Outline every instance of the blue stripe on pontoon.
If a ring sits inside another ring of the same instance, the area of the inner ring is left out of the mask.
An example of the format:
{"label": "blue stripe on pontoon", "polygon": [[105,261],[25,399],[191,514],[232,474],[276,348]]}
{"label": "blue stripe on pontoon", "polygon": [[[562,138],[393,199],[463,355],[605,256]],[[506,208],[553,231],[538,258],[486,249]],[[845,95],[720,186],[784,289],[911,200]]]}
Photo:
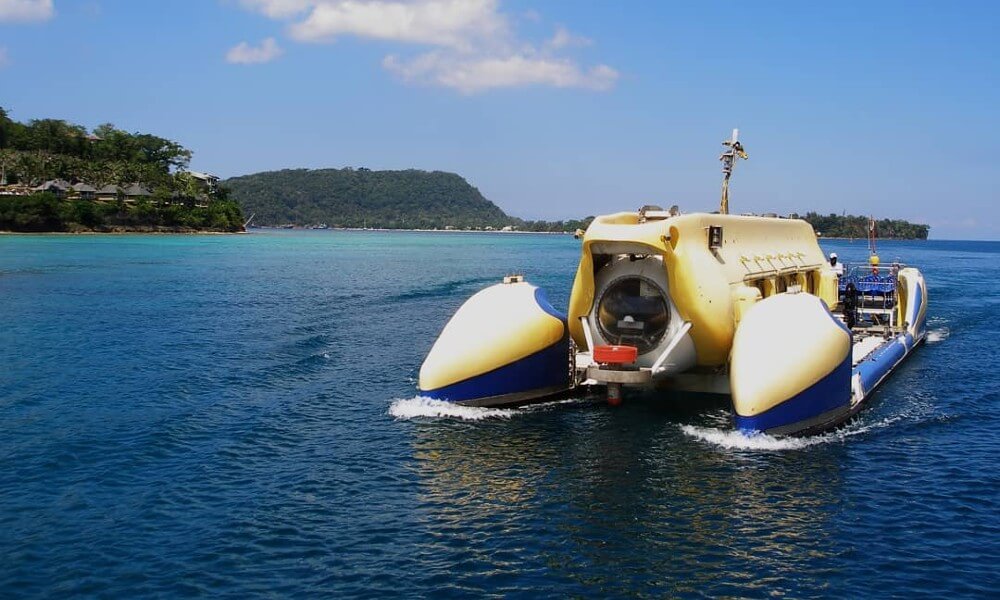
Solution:
{"label": "blue stripe on pontoon", "polygon": [[874,352],[855,367],[854,372],[860,373],[863,387],[866,393],[872,390],[877,384],[907,353],[906,336],[900,335]]}
{"label": "blue stripe on pontoon", "polygon": [[[915,293],[913,317],[915,319],[919,318],[920,311],[923,300],[922,295],[921,287],[919,284],[915,286]],[[915,335],[919,336],[922,325],[918,330],[918,324],[914,323],[910,323],[910,326]]]}
{"label": "blue stripe on pontoon", "polygon": [[745,433],[760,432],[808,420],[842,406],[846,409],[849,404],[851,393],[850,385],[851,367],[851,355],[849,351],[843,362],[816,383],[789,399],[760,414],[753,416],[734,415],[736,427]]}
{"label": "blue stripe on pontoon", "polygon": [[559,319],[565,324],[567,321],[567,316],[556,309],[548,300],[546,292],[541,288],[535,287],[534,297],[537,304],[544,312]]}
{"label": "blue stripe on pontoon", "polygon": [[421,395],[436,399],[451,401],[460,401],[498,396],[554,386],[569,386],[568,361],[569,352],[568,339],[564,336],[562,340],[534,354],[489,372],[435,390],[421,391]]}

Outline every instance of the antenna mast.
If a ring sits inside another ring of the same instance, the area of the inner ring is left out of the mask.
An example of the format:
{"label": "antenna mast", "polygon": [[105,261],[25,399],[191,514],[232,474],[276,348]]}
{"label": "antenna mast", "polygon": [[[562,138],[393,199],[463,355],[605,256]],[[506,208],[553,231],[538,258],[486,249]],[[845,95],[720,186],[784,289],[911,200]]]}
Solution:
{"label": "antenna mast", "polygon": [[729,183],[737,158],[741,158],[747,160],[748,156],[738,139],[739,129],[733,129],[731,139],[722,142],[728,149],[720,156],[719,160],[723,163],[723,173],[724,177],[722,185],[722,192],[719,213],[724,214],[729,214]]}
{"label": "antenna mast", "polygon": [[871,256],[877,255],[876,247],[877,229],[876,222],[873,216],[870,216],[869,221],[869,229],[868,233],[869,243],[869,250]]}

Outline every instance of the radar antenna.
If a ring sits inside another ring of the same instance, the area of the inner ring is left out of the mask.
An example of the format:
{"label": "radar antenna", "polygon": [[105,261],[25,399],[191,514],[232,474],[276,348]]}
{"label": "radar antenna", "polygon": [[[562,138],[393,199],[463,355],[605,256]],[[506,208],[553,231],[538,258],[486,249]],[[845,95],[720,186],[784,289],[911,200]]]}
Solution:
{"label": "radar antenna", "polygon": [[722,185],[722,192],[719,213],[724,214],[729,214],[729,183],[737,158],[741,158],[747,160],[748,156],[738,139],[739,129],[733,129],[732,135],[731,139],[722,142],[728,149],[720,156],[719,160],[723,163],[723,171],[724,177]]}

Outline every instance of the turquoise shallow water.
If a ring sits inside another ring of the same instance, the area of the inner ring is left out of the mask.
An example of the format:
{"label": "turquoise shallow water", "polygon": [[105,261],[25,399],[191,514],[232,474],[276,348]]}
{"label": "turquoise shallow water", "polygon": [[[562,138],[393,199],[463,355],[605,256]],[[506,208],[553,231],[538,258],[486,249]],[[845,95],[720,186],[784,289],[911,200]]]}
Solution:
{"label": "turquoise shallow water", "polygon": [[[930,338],[878,393],[873,406],[843,432],[803,440],[747,442],[725,430],[725,410],[643,399],[614,409],[582,399],[516,411],[452,410],[414,398],[417,368],[446,319],[469,295],[508,272],[523,272],[564,308],[578,257],[578,242],[567,236],[348,232],[260,232],[243,236],[0,236],[0,589],[5,597],[72,595],[126,597],[198,595],[247,596],[590,596],[987,597],[1000,586],[999,358],[1000,244],[969,242],[882,243],[883,261],[897,256],[924,269],[930,287]],[[866,256],[862,242],[824,242],[850,263]]]}

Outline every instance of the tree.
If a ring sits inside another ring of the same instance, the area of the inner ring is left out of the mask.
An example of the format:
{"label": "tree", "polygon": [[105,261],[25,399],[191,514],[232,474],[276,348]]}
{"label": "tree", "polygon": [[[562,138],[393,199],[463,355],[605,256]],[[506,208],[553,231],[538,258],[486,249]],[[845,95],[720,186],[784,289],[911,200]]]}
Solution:
{"label": "tree", "polygon": [[168,172],[172,169],[180,169],[188,167],[191,157],[191,152],[174,142],[155,136],[147,134],[136,134],[133,139],[136,151],[143,163],[158,165],[164,172]]}
{"label": "tree", "polygon": [[9,117],[7,111],[2,107],[0,107],[0,149],[6,149],[11,141],[9,139],[12,132],[13,121]]}
{"label": "tree", "polygon": [[19,156],[13,151],[4,149],[0,149],[0,185],[7,185],[8,181],[8,171],[14,168]]}

